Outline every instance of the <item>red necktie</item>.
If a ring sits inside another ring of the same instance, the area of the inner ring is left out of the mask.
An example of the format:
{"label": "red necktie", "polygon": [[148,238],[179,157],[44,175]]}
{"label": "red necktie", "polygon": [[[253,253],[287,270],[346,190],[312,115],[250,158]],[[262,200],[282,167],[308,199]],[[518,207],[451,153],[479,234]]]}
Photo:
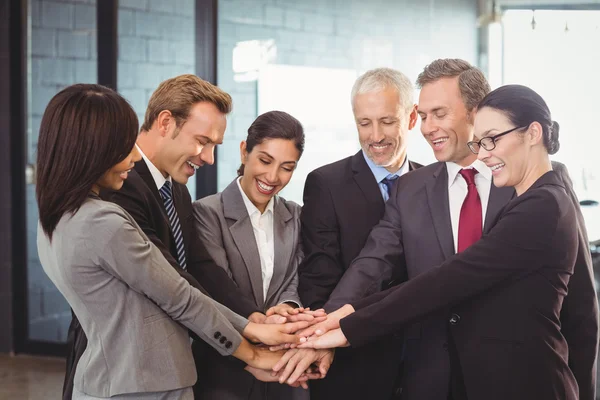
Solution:
{"label": "red necktie", "polygon": [[480,198],[475,183],[475,175],[479,172],[473,168],[471,169],[462,169],[460,173],[467,183],[468,188],[468,192],[462,205],[460,213],[458,232],[458,252],[461,252],[481,238],[482,232],[482,207]]}

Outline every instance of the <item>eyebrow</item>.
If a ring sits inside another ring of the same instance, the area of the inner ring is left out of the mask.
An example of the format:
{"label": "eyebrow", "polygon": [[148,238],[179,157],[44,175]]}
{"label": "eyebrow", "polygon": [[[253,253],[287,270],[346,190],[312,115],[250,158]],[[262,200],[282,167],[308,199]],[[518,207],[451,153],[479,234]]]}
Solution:
{"label": "eyebrow", "polygon": [[207,136],[206,136],[202,134],[197,134],[199,135],[195,135],[196,139],[204,139],[206,142],[206,144],[212,144],[215,142]]}
{"label": "eyebrow", "polygon": [[[265,156],[266,156],[272,160],[275,158],[268,153],[264,151],[259,151],[259,153]],[[285,161],[281,163],[284,164],[297,164],[297,161]]]}
{"label": "eyebrow", "polygon": [[417,109],[418,114],[424,114],[435,113],[439,111],[445,111],[449,108],[444,106],[439,106],[432,109],[428,112]]}
{"label": "eyebrow", "polygon": [[487,130],[483,132],[483,134],[479,136],[479,138],[483,138],[488,136],[492,131],[497,131],[497,129],[493,128],[488,130]]}

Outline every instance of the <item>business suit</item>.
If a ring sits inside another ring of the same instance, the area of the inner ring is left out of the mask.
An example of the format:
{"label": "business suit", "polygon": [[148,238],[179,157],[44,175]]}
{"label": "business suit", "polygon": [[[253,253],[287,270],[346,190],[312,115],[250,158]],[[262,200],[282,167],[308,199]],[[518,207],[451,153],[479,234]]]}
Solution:
{"label": "business suit", "polygon": [[[359,346],[439,311],[448,311],[449,350],[453,373],[451,389],[453,399],[550,399],[575,400],[579,398],[576,380],[568,366],[568,346],[561,332],[560,313],[570,277],[573,272],[578,250],[578,229],[575,208],[556,172],[550,171],[543,175],[526,192],[510,201],[489,225],[480,240],[459,254],[450,257],[438,267],[429,270],[399,286],[354,302],[357,312],[341,321],[341,327],[352,346]],[[407,244],[401,240],[401,220],[409,217],[398,206],[402,201],[389,203],[384,218],[373,230],[364,249],[353,264],[376,263],[400,264],[408,249]],[[399,190],[395,195],[396,199],[403,196]]]}
{"label": "business suit", "polygon": [[[378,184],[361,151],[354,155],[317,169],[307,176],[304,191],[304,203],[301,215],[303,244],[305,257],[299,268],[299,293],[304,305],[316,309],[324,305],[353,259],[358,255],[364,244],[372,227],[376,225],[383,215],[385,206]],[[391,335],[380,342],[358,350],[340,349],[336,351],[336,361],[331,367],[325,380],[311,382],[311,396],[313,400],[337,398],[352,399],[388,399],[394,390],[395,381],[398,377],[402,350],[402,337]],[[409,170],[414,170],[422,166],[409,161]],[[382,282],[378,290],[387,287],[388,282]]]}
{"label": "business suit", "polygon": [[[195,287],[209,294],[217,301],[239,314],[246,317],[258,310],[253,303],[243,297],[224,271],[213,262],[194,230],[191,198],[186,186],[172,181],[173,202],[180,221],[187,259],[187,270],[181,269],[177,261],[175,243],[163,202],[146,162],[142,160],[136,163],[119,191],[105,191],[101,193],[103,199],[116,203],[129,213],[176,271]],[[69,330],[67,343],[69,350],[63,395],[64,400],[71,399],[70,395],[77,363],[87,344],[87,339],[74,315]],[[208,347],[199,341],[194,341],[193,345],[195,357],[199,360]]]}
{"label": "business suit", "polygon": [[[297,291],[298,280],[297,269],[303,255],[300,239],[300,213],[301,207],[297,204],[279,197],[274,197],[273,214],[273,224],[274,256],[273,273],[268,289],[266,299],[264,295],[260,256],[251,221],[236,178],[223,192],[193,202],[196,233],[207,249],[212,258],[228,275],[239,288],[241,293],[259,309],[263,312],[280,303],[290,301],[301,304]],[[262,383],[230,360],[221,357],[213,350],[208,356],[210,367],[206,372],[206,382],[197,393],[199,398],[209,400],[284,399],[308,399],[308,392],[301,388],[294,388],[276,383]]]}
{"label": "business suit", "polygon": [[[375,292],[382,279],[391,277],[412,279],[438,265],[454,254],[454,248],[448,201],[448,177],[445,163],[435,163],[398,179],[399,190],[394,199],[393,209],[400,211],[401,246],[397,249],[400,253],[397,263],[355,263],[348,270],[332,295],[328,307],[334,309],[346,303],[358,300]],[[581,387],[581,399],[595,400],[595,362],[597,351],[598,320],[596,299],[592,281],[592,269],[587,240],[581,236],[586,230],[578,205],[576,209],[579,224],[578,257],[573,278],[569,284],[569,294],[565,300],[561,316],[562,330],[569,345],[569,363]],[[450,310],[441,310],[404,329],[406,341],[401,398],[410,400],[429,399],[446,399],[451,373],[447,330]],[[501,209],[515,194],[513,188],[497,188],[492,183],[483,231],[487,231]],[[573,203],[578,204],[564,165],[553,162],[554,169],[563,180]]]}
{"label": "business suit", "polygon": [[231,355],[242,342],[241,334],[248,321],[193,288],[176,272],[128,213],[115,204],[91,195],[73,215],[64,215],[54,230],[52,242],[38,226],[38,252],[44,270],[70,304],[90,340],[78,363],[85,368],[76,368],[75,385],[79,392],[98,397],[117,396],[130,393],[141,393],[145,399],[161,399],[164,393],[187,388],[180,398],[189,398],[197,375],[189,346],[188,327],[222,355]]}

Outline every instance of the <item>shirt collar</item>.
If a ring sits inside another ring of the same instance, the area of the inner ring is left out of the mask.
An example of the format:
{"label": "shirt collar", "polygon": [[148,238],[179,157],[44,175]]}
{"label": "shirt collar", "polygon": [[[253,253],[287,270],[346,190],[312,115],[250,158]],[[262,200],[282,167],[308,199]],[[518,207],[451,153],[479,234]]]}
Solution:
{"label": "shirt collar", "polygon": [[157,187],[159,190],[162,188],[166,181],[173,182],[169,175],[166,179],[155,165],[148,158],[136,143],[136,146],[142,157],[148,167]]}
{"label": "shirt collar", "polygon": [[[384,167],[376,165],[366,154],[363,150],[362,152],[366,162],[373,174],[377,182],[379,183],[386,177],[391,173]],[[399,177],[403,175],[408,172],[409,168],[408,157],[406,157],[404,162],[397,172],[391,174]]]}
{"label": "shirt collar", "polygon": [[461,169],[473,168],[477,169],[479,175],[491,182],[492,177],[491,170],[480,160],[476,159],[470,166],[463,167],[453,162],[446,162],[447,171],[448,175],[448,187],[451,187],[455,181]]}
{"label": "shirt collar", "polygon": [[[242,188],[240,183],[241,177],[236,179],[236,181],[239,189],[243,200],[250,217],[255,213],[261,215],[260,211],[252,202],[248,197]],[[273,213],[275,195],[270,200],[265,209],[265,214],[269,212]]]}

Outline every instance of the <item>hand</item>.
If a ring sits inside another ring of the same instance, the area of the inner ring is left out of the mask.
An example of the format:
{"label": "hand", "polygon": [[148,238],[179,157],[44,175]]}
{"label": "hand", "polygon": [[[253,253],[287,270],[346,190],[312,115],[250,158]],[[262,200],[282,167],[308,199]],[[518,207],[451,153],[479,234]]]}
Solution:
{"label": "hand", "polygon": [[345,347],[349,346],[349,342],[340,328],[336,328],[338,329],[331,330],[319,336],[312,336],[307,339],[302,337],[303,342],[296,347],[302,349],[308,348],[319,349],[326,349],[338,347]]}
{"label": "hand", "polygon": [[260,324],[265,323],[267,316],[259,312],[253,312],[248,318],[249,321],[251,322]]}
{"label": "hand", "polygon": [[272,346],[287,343],[299,343],[301,338],[293,333],[304,328],[308,327],[309,323],[305,321],[300,321],[298,322],[294,322],[282,324],[258,324],[251,322],[248,323],[242,333],[243,336],[254,342],[260,342]]}
{"label": "hand", "polygon": [[253,375],[257,379],[263,382],[279,382],[279,374],[274,374],[272,370],[266,370],[260,369],[247,365],[244,369]]}
{"label": "hand", "polygon": [[301,308],[303,307],[295,308],[288,303],[283,303],[272,307],[266,312],[266,316],[269,317],[273,315],[279,315],[286,318],[288,322],[305,321],[313,322],[313,319],[326,316],[326,313],[322,309],[314,311],[311,311],[310,308]]}
{"label": "hand", "polygon": [[331,330],[336,329],[340,327],[339,322],[341,319],[355,312],[354,308],[349,304],[347,304],[342,307],[334,312],[327,315],[326,320],[319,323],[313,325],[297,333],[300,336],[306,338],[315,335],[322,335]]}
{"label": "hand", "polygon": [[[274,367],[273,370],[278,373],[280,383],[286,383],[292,386],[300,377],[305,376],[310,379],[321,379],[325,377],[334,357],[334,351],[330,349],[323,350],[301,349],[293,349],[287,351]],[[313,363],[318,368],[318,372],[312,372],[310,367]]]}

